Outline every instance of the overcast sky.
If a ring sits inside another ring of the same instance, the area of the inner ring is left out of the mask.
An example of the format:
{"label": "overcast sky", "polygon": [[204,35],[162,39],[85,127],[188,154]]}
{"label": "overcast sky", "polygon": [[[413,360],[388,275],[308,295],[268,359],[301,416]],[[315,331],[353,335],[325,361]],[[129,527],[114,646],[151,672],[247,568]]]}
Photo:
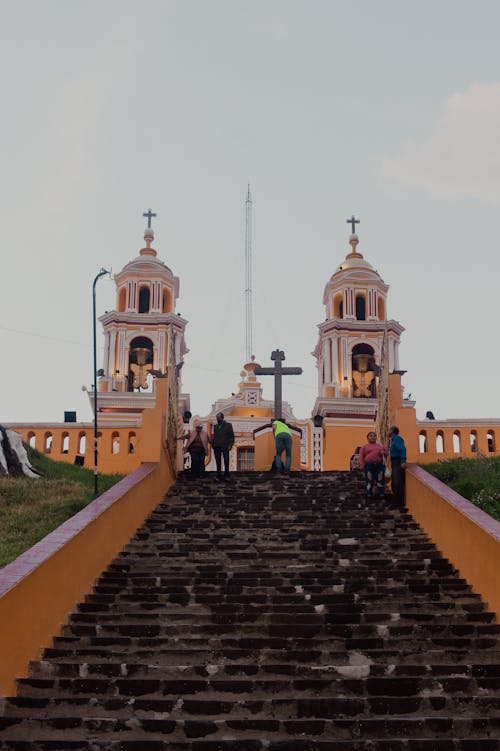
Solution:
{"label": "overcast sky", "polygon": [[[325,317],[322,299],[325,283],[348,252],[348,216],[358,216],[359,249],[389,284],[388,315],[405,326],[400,353],[406,393],[416,400],[420,418],[431,408],[436,417],[499,417],[500,149],[500,4],[495,0],[360,0],[351,2],[331,0],[105,0],[0,0],[1,153],[0,421],[61,421],[65,410],[77,410],[79,421],[92,418],[82,384],[92,384],[92,280],[102,266],[118,271],[143,247],[144,210],[156,211],[154,248],[181,281],[177,310],[188,320],[183,389],[191,394],[192,412],[207,414],[214,400],[235,392],[244,360],[244,203],[248,181],[253,192],[254,353],[263,366],[276,346],[286,351],[286,365],[303,367],[304,375],[287,379],[283,392],[298,417],[309,417],[317,394],[317,373],[312,352],[317,340],[317,326]],[[101,280],[98,287],[98,314],[115,307],[114,283]],[[267,398],[272,398],[272,379],[263,379]],[[99,331],[99,367],[103,340]]]}

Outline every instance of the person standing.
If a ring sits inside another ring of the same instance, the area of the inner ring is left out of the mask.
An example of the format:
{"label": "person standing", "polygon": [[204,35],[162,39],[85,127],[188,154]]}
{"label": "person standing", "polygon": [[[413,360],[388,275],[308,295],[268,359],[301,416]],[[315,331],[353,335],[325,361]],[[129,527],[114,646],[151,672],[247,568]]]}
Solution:
{"label": "person standing", "polygon": [[376,484],[378,497],[383,498],[385,490],[384,481],[384,473],[385,469],[384,462],[384,457],[388,455],[388,450],[383,446],[377,442],[377,437],[375,431],[370,431],[367,435],[367,439],[368,443],[362,446],[359,453],[359,467],[364,470],[366,482],[366,497],[372,497],[374,484]]}
{"label": "person standing", "polygon": [[229,480],[229,453],[234,443],[234,431],[231,423],[226,421],[222,412],[218,412],[216,415],[217,422],[213,430],[213,434],[210,440],[214,450],[217,471],[216,480],[220,482],[223,478],[222,471],[222,459],[224,459],[224,479]]}
{"label": "person standing", "polygon": [[399,429],[396,425],[390,428],[391,439],[390,444],[391,476],[391,483],[394,500],[400,505],[404,505],[405,491],[405,477],[406,461],[407,457],[405,444],[403,439],[399,434]]}
{"label": "person standing", "polygon": [[205,457],[208,451],[208,435],[202,423],[197,423],[194,428],[189,433],[186,444],[185,449],[191,456],[191,474],[194,478],[203,476],[205,472]]}

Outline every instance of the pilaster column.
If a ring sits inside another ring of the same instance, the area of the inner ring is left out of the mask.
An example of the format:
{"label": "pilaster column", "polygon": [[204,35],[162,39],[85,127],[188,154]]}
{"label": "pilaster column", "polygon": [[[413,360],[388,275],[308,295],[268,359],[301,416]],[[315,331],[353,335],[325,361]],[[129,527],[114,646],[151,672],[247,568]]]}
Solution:
{"label": "pilaster column", "polygon": [[128,354],[125,339],[125,331],[119,331],[117,344],[118,348],[117,357],[117,363],[120,374],[127,376],[128,374]]}
{"label": "pilaster column", "polygon": [[332,383],[336,385],[339,381],[339,373],[338,350],[338,336],[339,335],[335,334],[330,337],[331,352],[332,366]]}
{"label": "pilaster column", "polygon": [[330,342],[328,337],[323,342],[323,357],[325,365],[325,385],[330,384],[331,382],[331,365],[330,346]]}

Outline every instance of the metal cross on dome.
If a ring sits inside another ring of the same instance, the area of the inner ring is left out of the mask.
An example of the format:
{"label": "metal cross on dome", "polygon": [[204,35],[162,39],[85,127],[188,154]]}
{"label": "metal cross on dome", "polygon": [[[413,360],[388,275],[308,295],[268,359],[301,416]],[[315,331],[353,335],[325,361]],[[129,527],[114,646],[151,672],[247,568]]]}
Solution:
{"label": "metal cross on dome", "polygon": [[148,228],[151,228],[151,220],[152,218],[157,216],[157,214],[152,212],[150,208],[148,211],[148,212],[143,213],[143,217],[146,217],[148,220]]}
{"label": "metal cross on dome", "polygon": [[360,223],[360,220],[356,219],[354,215],[352,215],[351,218],[346,220],[346,222],[351,224],[352,230],[352,234],[355,234],[355,224]]}

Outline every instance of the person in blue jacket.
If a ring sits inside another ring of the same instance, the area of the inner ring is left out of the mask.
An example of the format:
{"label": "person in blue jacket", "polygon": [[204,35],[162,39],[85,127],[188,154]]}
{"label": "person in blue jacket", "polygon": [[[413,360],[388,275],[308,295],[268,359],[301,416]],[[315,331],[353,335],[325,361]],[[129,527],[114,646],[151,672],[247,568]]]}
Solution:
{"label": "person in blue jacket", "polygon": [[405,489],[405,477],[406,461],[407,457],[405,444],[403,439],[399,434],[399,428],[393,425],[390,430],[391,439],[390,443],[391,481],[392,491],[394,499],[399,504],[404,505]]}

